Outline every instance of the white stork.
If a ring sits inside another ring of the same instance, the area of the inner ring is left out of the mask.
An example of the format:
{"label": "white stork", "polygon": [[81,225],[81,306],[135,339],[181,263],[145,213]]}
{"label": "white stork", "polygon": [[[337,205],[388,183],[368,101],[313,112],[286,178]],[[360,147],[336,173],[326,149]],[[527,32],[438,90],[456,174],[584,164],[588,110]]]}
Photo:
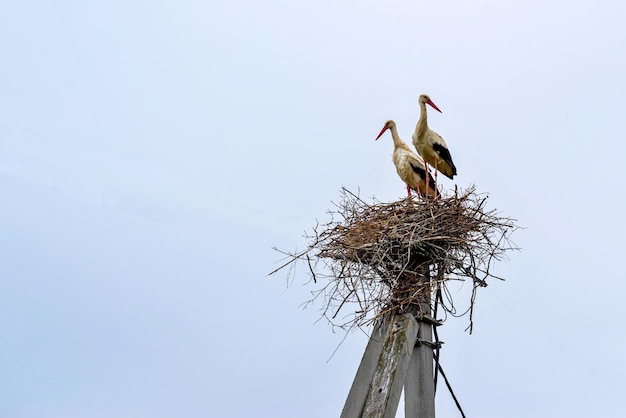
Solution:
{"label": "white stork", "polygon": [[[432,178],[427,172],[428,171],[422,158],[416,153],[404,142],[400,138],[397,132],[396,123],[392,120],[388,120],[376,138],[377,141],[388,128],[390,130],[394,144],[394,150],[392,160],[396,168],[399,177],[406,183],[408,196],[411,197],[411,189],[417,191],[418,195],[424,197],[424,196],[437,197],[438,195],[435,183]],[[429,187],[426,186],[429,178]]]}
{"label": "white stork", "polygon": [[419,96],[420,113],[420,117],[412,137],[413,144],[418,152],[425,161],[435,168],[435,185],[438,170],[451,179],[457,174],[457,171],[446,143],[442,137],[427,126],[427,118],[426,103],[441,113],[441,111],[432,101],[428,95],[423,94]]}

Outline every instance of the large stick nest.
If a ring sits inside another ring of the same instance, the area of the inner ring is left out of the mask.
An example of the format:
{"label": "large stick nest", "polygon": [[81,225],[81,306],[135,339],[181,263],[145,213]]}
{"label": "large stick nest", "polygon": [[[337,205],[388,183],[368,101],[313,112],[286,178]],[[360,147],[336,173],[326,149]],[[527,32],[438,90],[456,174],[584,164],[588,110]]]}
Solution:
{"label": "large stick nest", "polygon": [[[322,288],[312,291],[312,297],[305,306],[321,299],[323,316],[333,325],[349,329],[367,325],[381,314],[410,312],[420,314],[420,306],[433,303],[432,294],[436,295],[448,313],[457,314],[454,303],[446,287],[446,281],[471,279],[473,286],[469,307],[463,314],[469,312],[471,333],[473,306],[477,288],[486,286],[488,277],[500,279],[490,272],[494,262],[506,258],[506,252],[517,248],[509,239],[510,234],[517,229],[514,219],[501,217],[495,210],[488,211],[484,208],[488,197],[476,193],[473,187],[463,193],[435,200],[419,201],[409,198],[390,203],[375,202],[370,204],[346,189],[342,190],[340,201],[331,212],[331,222],[316,225],[311,234],[305,236],[310,242],[304,251],[289,252],[279,251],[286,256],[286,262],[270,274],[289,268],[289,275],[294,273],[293,267],[300,261],[304,261],[313,282],[322,284]],[[445,304],[441,294],[449,296]]]}

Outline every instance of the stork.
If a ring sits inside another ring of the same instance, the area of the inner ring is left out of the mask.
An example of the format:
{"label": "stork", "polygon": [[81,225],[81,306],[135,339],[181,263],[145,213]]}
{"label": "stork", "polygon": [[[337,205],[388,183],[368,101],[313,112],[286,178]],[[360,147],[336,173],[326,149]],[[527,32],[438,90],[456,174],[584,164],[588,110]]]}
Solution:
{"label": "stork", "polygon": [[412,141],[417,151],[425,161],[435,168],[435,185],[437,181],[437,170],[452,180],[457,171],[446,143],[442,137],[427,126],[427,118],[426,103],[441,113],[441,111],[430,98],[427,94],[423,94],[419,96],[420,117],[412,137]]}
{"label": "stork", "polygon": [[[416,190],[419,196],[428,196],[437,198],[438,194],[435,183],[430,175],[423,159],[408,146],[405,142],[401,140],[397,132],[396,123],[392,120],[388,120],[376,138],[377,141],[386,130],[390,129],[394,145],[394,150],[392,160],[396,168],[399,177],[406,183],[408,196],[411,197],[411,189]],[[426,184],[430,176],[430,184]]]}

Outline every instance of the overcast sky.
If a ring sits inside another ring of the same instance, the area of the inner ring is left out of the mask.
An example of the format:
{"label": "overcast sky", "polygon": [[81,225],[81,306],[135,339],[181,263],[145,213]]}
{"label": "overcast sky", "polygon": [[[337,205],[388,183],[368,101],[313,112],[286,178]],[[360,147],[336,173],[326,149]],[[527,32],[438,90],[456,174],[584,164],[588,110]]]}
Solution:
{"label": "overcast sky", "polygon": [[[300,269],[289,289],[284,275],[266,278],[279,258],[271,246],[289,250],[307,245],[302,235],[326,215],[342,186],[386,202],[403,197],[406,191],[391,162],[392,142],[388,134],[374,142],[386,119],[396,119],[401,137],[408,143],[419,115],[418,96],[426,92],[444,113],[429,112],[429,125],[447,140],[460,175],[452,181],[440,176],[443,188],[476,186],[490,195],[488,207],[516,219],[524,228],[513,237],[522,250],[494,270],[508,281],[493,283],[478,294],[473,335],[464,332],[468,318],[449,319],[440,330],[443,366],[468,417],[623,417],[622,395],[626,388],[625,333],[621,318],[626,287],[621,261],[624,256],[624,193],[626,65],[626,6],[617,1],[315,1],[35,1],[6,2],[0,18],[0,418],[144,417],[335,417],[340,413],[368,338],[363,332],[346,335],[333,332],[314,309],[299,309],[315,286],[304,286],[306,269]],[[436,393],[439,417],[459,416],[443,384]],[[455,290],[460,302],[467,297],[468,284]]]}

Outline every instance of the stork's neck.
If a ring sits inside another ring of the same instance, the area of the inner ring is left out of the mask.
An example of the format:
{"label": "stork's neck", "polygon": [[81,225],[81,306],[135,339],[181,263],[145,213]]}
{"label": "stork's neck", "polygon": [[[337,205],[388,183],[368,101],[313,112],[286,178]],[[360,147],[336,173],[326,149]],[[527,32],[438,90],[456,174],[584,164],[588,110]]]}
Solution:
{"label": "stork's neck", "polygon": [[401,145],[403,142],[400,138],[398,134],[397,129],[395,125],[392,125],[390,129],[392,137],[394,144],[395,147],[401,147]]}
{"label": "stork's neck", "polygon": [[420,117],[417,123],[415,132],[417,135],[419,137],[424,134],[427,128],[427,115],[426,104],[422,102],[419,103],[420,107]]}

